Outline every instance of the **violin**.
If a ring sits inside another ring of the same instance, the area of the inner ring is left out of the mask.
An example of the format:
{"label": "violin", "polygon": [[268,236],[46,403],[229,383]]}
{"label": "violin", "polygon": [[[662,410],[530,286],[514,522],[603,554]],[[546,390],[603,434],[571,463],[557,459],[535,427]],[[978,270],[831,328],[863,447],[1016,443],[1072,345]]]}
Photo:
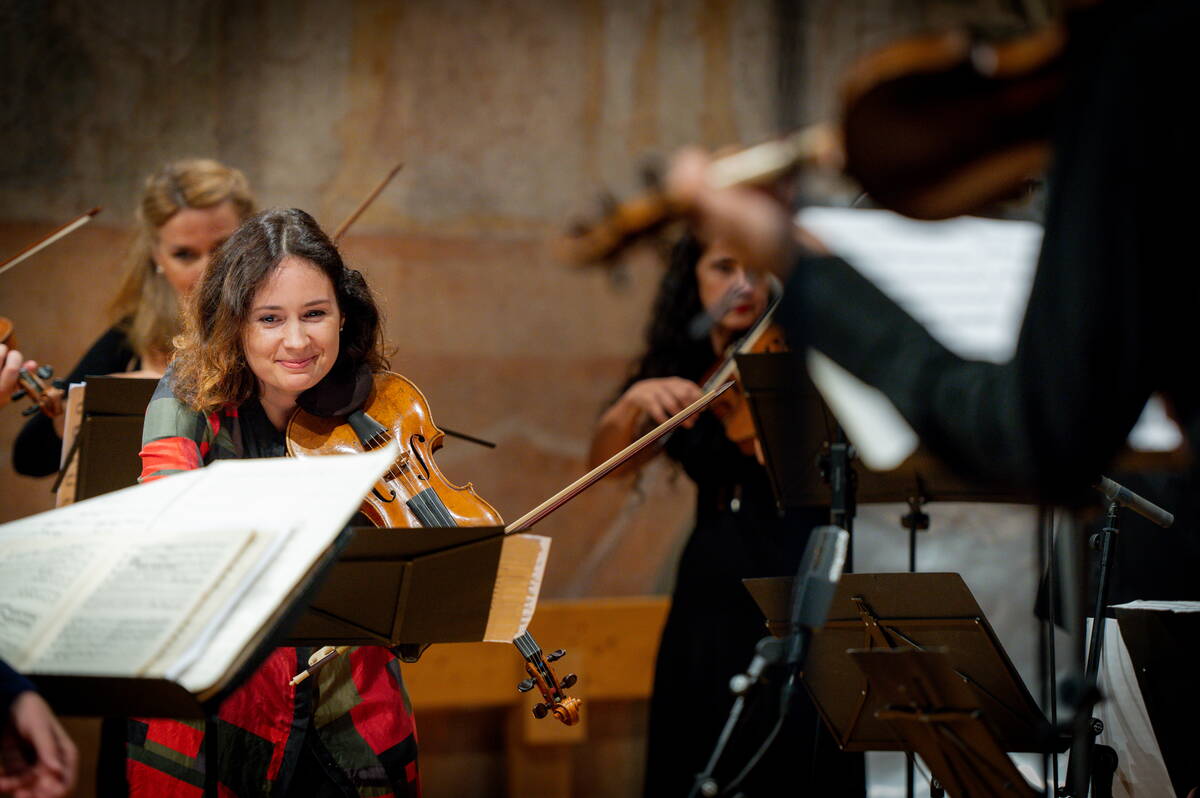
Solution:
{"label": "violin", "polygon": [[[19,371],[18,380],[20,386],[12,395],[13,400],[29,399],[32,403],[21,411],[23,416],[31,416],[40,412],[51,418],[55,418],[63,413],[64,409],[63,399],[67,385],[58,379],[48,384],[53,375],[53,367],[43,364],[32,372],[23,368]],[[0,343],[14,349],[18,347],[16,340],[14,324],[8,318],[0,317]]]}
{"label": "violin", "polygon": [[740,354],[779,352],[788,351],[787,343],[783,328],[773,321],[774,312],[782,299],[782,287],[777,278],[769,274],[772,296],[767,308],[755,323],[736,341],[728,347],[723,357],[710,369],[701,386],[703,394],[732,379],[736,380],[734,385],[711,404],[710,409],[723,425],[727,438],[737,445],[744,454],[756,455],[756,432],[749,406],[740,382],[736,381],[737,373],[735,357]]}
{"label": "violin", "polygon": [[[712,160],[707,181],[717,189],[742,185],[770,187],[803,169],[853,177],[879,205],[914,218],[934,220],[975,212],[996,202],[1018,195],[1048,162],[1053,115],[1065,82],[1066,28],[1058,24],[1021,37],[995,43],[961,32],[913,37],[887,46],[859,60],[847,73],[841,95],[842,116],[837,124],[820,124]],[[574,223],[559,243],[559,255],[572,263],[608,262],[634,242],[688,216],[691,209],[664,191],[659,176],[648,172],[646,191],[624,202],[609,202],[597,220]]]}
{"label": "violin", "polygon": [[[394,440],[399,444],[400,455],[365,498],[361,510],[375,525],[384,528],[479,526],[503,526],[503,520],[493,506],[477,494],[472,484],[454,485],[441,473],[432,456],[443,443],[445,433],[434,424],[425,396],[413,383],[400,375],[385,372],[374,375],[374,384],[363,406],[346,417],[319,417],[298,407],[286,425],[287,452],[291,457],[356,453],[378,449]],[[538,687],[544,700],[532,709],[536,718],[551,715],[568,726],[579,721],[580,699],[567,696],[565,690],[578,681],[573,673],[559,679],[549,665],[567,652],[560,650],[547,656],[527,631],[512,641],[523,657],[529,678],[517,685],[521,693]],[[308,672],[314,670],[317,663],[336,656],[336,650],[323,649],[315,653]]]}

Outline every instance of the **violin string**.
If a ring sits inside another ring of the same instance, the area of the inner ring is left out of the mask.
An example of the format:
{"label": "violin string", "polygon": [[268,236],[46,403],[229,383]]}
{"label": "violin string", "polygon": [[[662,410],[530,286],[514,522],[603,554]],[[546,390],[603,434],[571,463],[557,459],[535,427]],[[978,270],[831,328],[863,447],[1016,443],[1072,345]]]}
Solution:
{"label": "violin string", "polygon": [[[385,475],[385,479],[397,481],[406,494],[405,502],[419,502],[422,508],[436,524],[445,527],[455,527],[458,523],[438,496],[425,493],[429,489],[421,487],[421,478],[413,473],[411,462],[395,462]],[[365,446],[372,448],[386,444],[392,437],[389,431],[385,430],[368,439]]]}

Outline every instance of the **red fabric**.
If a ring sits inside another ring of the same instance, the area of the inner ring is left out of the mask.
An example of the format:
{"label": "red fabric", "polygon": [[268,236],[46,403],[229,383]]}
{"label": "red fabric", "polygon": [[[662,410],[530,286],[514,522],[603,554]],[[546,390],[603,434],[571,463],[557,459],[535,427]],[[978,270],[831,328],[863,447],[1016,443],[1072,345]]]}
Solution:
{"label": "red fabric", "polygon": [[201,468],[203,463],[196,441],[183,437],[169,437],[152,441],[146,444],[139,452],[143,465],[140,481],[144,483],[164,476],[161,471],[189,470]]}
{"label": "red fabric", "polygon": [[167,723],[160,723],[154,720],[144,719],[147,723],[147,741],[158,743],[172,750],[193,758],[198,756],[204,736],[204,731],[189,725],[172,721]]}
{"label": "red fabric", "polygon": [[294,708],[295,687],[288,684],[297,671],[297,656],[295,648],[276,648],[253,675],[248,679],[223,702],[219,712],[220,718],[271,742],[274,748],[267,778],[274,781],[282,764],[285,746],[290,732]]}
{"label": "red fabric", "polygon": [[144,764],[127,759],[127,773],[129,784],[129,798],[162,798],[167,795],[176,798],[203,798],[203,789],[186,783]]}
{"label": "red fabric", "polygon": [[351,674],[362,701],[349,711],[356,730],[374,751],[382,752],[398,744],[416,731],[412,716],[405,712],[394,678],[387,668],[393,657],[386,648],[370,646],[358,648],[351,652]]}

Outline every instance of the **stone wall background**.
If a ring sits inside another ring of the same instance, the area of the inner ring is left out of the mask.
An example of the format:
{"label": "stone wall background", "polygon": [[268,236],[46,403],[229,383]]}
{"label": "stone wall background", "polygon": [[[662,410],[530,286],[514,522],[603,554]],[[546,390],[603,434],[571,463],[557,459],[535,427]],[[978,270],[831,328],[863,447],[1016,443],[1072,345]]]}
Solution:
{"label": "stone wall background", "polygon": [[[622,196],[635,188],[641,160],[693,142],[710,147],[764,139],[786,126],[828,118],[835,112],[837,77],[858,53],[907,32],[965,22],[1014,27],[1046,18],[1050,4],[1041,0],[808,0],[524,0],[352,1],[292,0],[11,0],[0,13],[0,255],[10,253],[91,206],[106,207],[97,221],[0,278],[0,313],[15,320],[24,351],[66,372],[108,324],[107,314],[142,177],[166,160],[191,155],[213,156],[245,170],[262,204],[305,207],[332,229],[397,160],[406,167],[344,240],[344,253],[381,295],[396,351],[392,366],[422,386],[438,422],[498,442],[494,452],[450,439],[438,462],[452,480],[469,481],[507,517],[515,517],[582,472],[592,425],[637,353],[658,274],[650,253],[632,255],[620,281],[564,266],[546,245],[572,214],[590,211],[602,186]],[[676,553],[689,527],[692,490],[683,476],[662,462],[647,470],[638,489],[603,483],[538,528],[555,539],[543,596],[570,598],[668,591]],[[10,468],[11,442],[22,420],[12,411],[0,414],[0,523],[51,507],[49,481],[17,477]],[[964,520],[955,509],[953,525],[935,527],[926,552],[980,522],[1014,551],[1032,553],[1028,517],[995,513]],[[882,569],[904,569],[904,538],[899,532],[870,545]],[[970,569],[979,549],[963,545],[959,554],[934,560]],[[1030,562],[1009,556],[1005,583]]]}

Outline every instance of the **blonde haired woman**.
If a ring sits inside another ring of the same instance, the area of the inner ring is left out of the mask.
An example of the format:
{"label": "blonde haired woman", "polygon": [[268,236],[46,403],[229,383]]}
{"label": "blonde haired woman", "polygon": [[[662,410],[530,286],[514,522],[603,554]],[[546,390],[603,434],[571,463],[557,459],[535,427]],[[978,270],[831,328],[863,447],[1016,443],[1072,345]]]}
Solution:
{"label": "blonde haired woman", "polygon": [[[204,270],[213,252],[254,212],[254,201],[244,174],[212,159],[187,159],[168,163],[146,179],[136,214],[136,235],[127,256],[123,281],[110,307],[113,324],[92,346],[66,378],[68,382],[82,381],[86,376],[133,372],[142,376],[162,376],[171,355],[171,340],[180,331],[179,302],[190,292]],[[13,462],[16,472],[30,476],[42,476],[57,472],[61,448],[62,421],[39,414],[26,423],[14,443]]]}

